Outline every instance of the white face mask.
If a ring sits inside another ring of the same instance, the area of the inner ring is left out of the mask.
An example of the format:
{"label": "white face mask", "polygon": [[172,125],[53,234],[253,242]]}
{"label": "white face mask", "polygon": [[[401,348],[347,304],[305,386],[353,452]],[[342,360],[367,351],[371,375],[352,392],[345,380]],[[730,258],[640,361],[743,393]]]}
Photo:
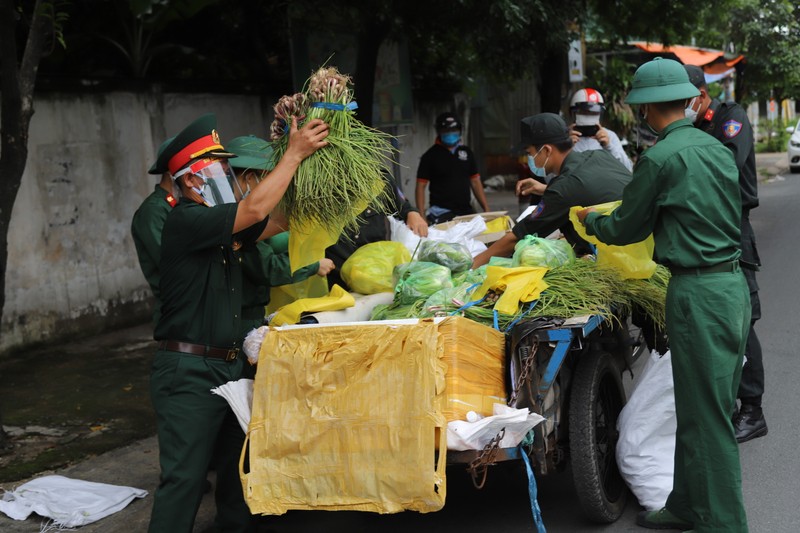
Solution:
{"label": "white face mask", "polygon": [[691,98],[691,100],[685,110],[685,115],[693,124],[696,120],[698,115],[698,110],[692,109],[698,97]]}

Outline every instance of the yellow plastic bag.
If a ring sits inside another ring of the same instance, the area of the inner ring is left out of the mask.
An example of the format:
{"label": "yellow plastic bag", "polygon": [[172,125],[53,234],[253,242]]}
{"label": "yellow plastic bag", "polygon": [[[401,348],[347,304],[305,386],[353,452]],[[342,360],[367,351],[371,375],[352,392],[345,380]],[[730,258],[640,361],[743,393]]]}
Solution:
{"label": "yellow plastic bag", "polygon": [[[263,340],[255,380],[251,423],[239,467],[245,499],[253,514],[282,514],[291,509],[350,510],[391,513],[407,510],[430,512],[443,508],[446,494],[446,453],[436,454],[436,447],[446,449],[446,423],[441,410],[445,368],[439,357],[437,326],[431,320],[409,325],[363,324],[270,329]],[[246,453],[250,463],[245,467]]]}
{"label": "yellow plastic bag", "polygon": [[303,298],[295,301],[279,309],[270,321],[270,325],[275,326],[279,326],[289,324],[296,324],[304,312],[334,311],[351,307],[355,304],[355,300],[353,296],[338,285],[333,285],[329,295],[315,298]]}
{"label": "yellow plastic bag", "polygon": [[342,278],[353,291],[363,294],[375,294],[381,292],[391,292],[395,289],[392,276],[394,266],[411,261],[411,255],[407,248],[400,242],[386,241],[380,241],[367,244],[360,247],[343,263],[341,270]]}
{"label": "yellow plastic bag", "polygon": [[540,267],[513,267],[487,266],[486,271],[486,277],[484,283],[472,294],[472,301],[479,300],[491,289],[503,293],[495,304],[494,309],[501,313],[512,315],[516,314],[519,309],[520,302],[528,302],[538,299],[541,292],[548,287],[543,278],[548,269]]}
{"label": "yellow plastic bag", "polygon": [[510,217],[506,216],[501,216],[494,219],[487,221],[486,224],[487,229],[483,233],[487,234],[490,233],[502,232],[507,231],[512,229],[513,223]]}
{"label": "yellow plastic bag", "polygon": [[[644,241],[623,246],[609,245],[601,242],[594,236],[589,236],[584,225],[577,219],[577,212],[585,208],[581,206],[575,206],[570,209],[569,217],[577,233],[585,240],[595,245],[597,249],[597,264],[610,267],[616,269],[624,279],[649,279],[655,271],[657,264],[653,261],[654,241],[651,233]],[[601,215],[608,215],[621,204],[621,200],[593,206]]]}
{"label": "yellow plastic bag", "polygon": [[293,226],[289,233],[288,248],[290,267],[292,274],[301,268],[314,263],[325,257],[325,249],[336,243],[342,232],[342,228],[329,228],[298,226]]}
{"label": "yellow plastic bag", "polygon": [[311,298],[317,298],[325,296],[329,293],[327,278],[317,275],[313,275],[305,280],[294,283],[270,288],[270,301],[266,307],[266,315],[271,314],[279,309],[300,299]]}

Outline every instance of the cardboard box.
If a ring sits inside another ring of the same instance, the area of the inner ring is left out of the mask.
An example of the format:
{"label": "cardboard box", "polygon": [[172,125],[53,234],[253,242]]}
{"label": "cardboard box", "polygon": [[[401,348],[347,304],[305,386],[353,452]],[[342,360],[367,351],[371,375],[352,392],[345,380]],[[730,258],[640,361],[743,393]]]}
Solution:
{"label": "cardboard box", "polygon": [[467,222],[478,216],[482,217],[487,224],[498,219],[506,219],[499,224],[504,229],[494,231],[490,230],[475,237],[475,239],[488,245],[498,240],[511,230],[513,223],[512,219],[508,216],[507,211],[494,211],[475,214],[458,216],[450,221],[434,225],[433,228],[444,230],[448,229],[461,222]]}

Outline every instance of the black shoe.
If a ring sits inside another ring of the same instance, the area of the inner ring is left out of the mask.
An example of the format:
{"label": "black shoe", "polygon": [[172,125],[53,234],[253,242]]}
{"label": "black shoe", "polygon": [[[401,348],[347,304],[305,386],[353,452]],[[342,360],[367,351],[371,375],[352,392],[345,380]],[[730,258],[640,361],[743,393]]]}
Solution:
{"label": "black shoe", "polygon": [[639,526],[651,529],[668,529],[686,531],[691,530],[693,524],[674,515],[664,507],[656,511],[641,511],[637,516],[636,522]]}
{"label": "black shoe", "polygon": [[738,443],[742,443],[760,437],[767,435],[768,430],[764,416],[761,407],[755,406],[748,404],[742,404],[738,412],[734,415],[733,422],[735,432],[735,436]]}

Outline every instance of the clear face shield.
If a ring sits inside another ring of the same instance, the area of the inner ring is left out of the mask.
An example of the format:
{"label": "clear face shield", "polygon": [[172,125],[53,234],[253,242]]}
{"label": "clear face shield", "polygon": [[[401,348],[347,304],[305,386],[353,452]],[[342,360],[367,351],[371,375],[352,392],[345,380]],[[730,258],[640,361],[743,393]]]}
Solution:
{"label": "clear face shield", "polygon": [[229,203],[237,203],[243,198],[244,194],[242,189],[227,161],[218,159],[201,159],[175,174],[175,180],[185,174],[191,173],[198,177],[203,184],[199,187],[192,187],[204,200],[208,205],[212,206]]}

